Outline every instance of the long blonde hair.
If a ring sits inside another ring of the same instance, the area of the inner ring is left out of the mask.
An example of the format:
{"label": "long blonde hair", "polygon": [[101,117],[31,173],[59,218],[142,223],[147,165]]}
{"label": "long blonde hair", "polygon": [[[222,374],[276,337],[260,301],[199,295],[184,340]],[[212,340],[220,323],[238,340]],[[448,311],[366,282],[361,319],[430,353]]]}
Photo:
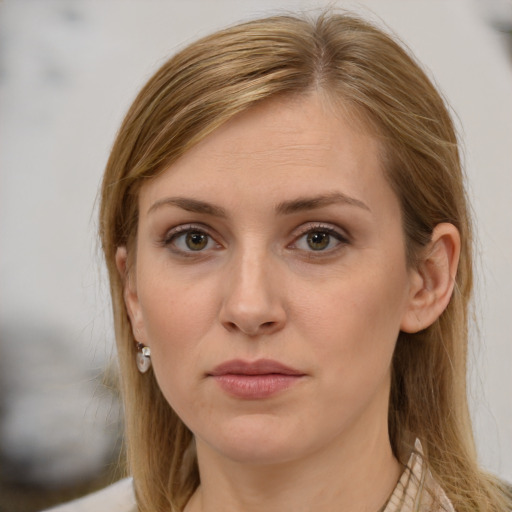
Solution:
{"label": "long blonde hair", "polygon": [[505,493],[496,481],[478,468],[467,401],[466,372],[469,303],[472,290],[472,235],[455,130],[444,102],[423,71],[400,45],[380,30],[355,16],[327,12],[315,19],[287,16],[277,16],[241,24],[213,34],[187,47],[163,65],[140,92],[126,116],[113,147],[104,176],[100,217],[100,233],[109,273],[125,410],[128,463],[135,480],[138,505],[142,512],[182,509],[200,482],[191,434],[163,397],[152,373],[140,375],[134,364],[136,347],[123,299],[123,283],[115,264],[116,247],[126,246],[132,264],[138,219],[138,193],[142,184],[164,170],[198,142],[235,115],[264,100],[279,95],[305,94],[316,89],[349,107],[379,136],[385,151],[382,157],[386,174],[401,203],[409,264],[413,265],[417,248],[427,243],[436,224],[449,221],[458,228],[463,242],[454,295],[444,313],[432,326],[417,334],[400,333],[394,354],[389,412],[389,430],[392,447],[397,455],[411,434],[421,439],[430,468],[459,512],[504,510]]}

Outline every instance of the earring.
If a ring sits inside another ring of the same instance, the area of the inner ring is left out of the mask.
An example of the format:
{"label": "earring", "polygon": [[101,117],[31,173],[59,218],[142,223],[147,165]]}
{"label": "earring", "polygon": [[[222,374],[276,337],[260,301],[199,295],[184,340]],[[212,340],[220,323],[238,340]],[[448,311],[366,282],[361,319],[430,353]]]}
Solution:
{"label": "earring", "polygon": [[151,361],[150,356],[151,354],[150,347],[146,346],[141,343],[137,343],[136,365],[140,373],[146,373],[151,366]]}

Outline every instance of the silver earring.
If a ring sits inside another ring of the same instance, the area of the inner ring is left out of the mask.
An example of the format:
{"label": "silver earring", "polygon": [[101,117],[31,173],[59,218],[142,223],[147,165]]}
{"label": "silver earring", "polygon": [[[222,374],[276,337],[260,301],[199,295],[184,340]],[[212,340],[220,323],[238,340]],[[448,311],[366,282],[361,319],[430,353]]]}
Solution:
{"label": "silver earring", "polygon": [[150,356],[151,354],[150,347],[146,346],[141,343],[137,343],[136,365],[140,373],[146,373],[151,366],[151,361]]}

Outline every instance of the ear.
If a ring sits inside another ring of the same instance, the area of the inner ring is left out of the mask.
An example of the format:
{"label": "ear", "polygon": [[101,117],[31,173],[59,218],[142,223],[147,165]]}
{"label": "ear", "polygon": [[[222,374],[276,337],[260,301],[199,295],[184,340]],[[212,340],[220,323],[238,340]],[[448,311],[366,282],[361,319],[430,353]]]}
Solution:
{"label": "ear", "polygon": [[123,295],[125,304],[132,328],[133,335],[136,341],[145,344],[145,339],[142,314],[138,298],[134,274],[130,271],[127,260],[128,258],[126,246],[119,246],[116,251],[115,259],[117,268],[123,282]]}
{"label": "ear", "polygon": [[453,291],[460,253],[460,236],[456,227],[448,223],[441,223],[434,228],[431,240],[427,246],[422,252],[421,258],[411,276],[411,284],[408,307],[402,319],[400,329],[405,332],[415,333],[428,327],[436,321],[448,305]]}

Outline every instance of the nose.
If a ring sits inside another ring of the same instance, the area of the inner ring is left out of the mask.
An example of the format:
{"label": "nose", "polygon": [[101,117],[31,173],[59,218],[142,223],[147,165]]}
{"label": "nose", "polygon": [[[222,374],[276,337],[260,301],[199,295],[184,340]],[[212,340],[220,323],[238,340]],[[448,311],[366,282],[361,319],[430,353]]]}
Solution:
{"label": "nose", "polygon": [[264,253],[258,255],[253,252],[252,254],[241,255],[236,261],[232,261],[226,273],[227,277],[224,283],[224,294],[219,315],[221,324],[230,332],[241,332],[249,336],[267,335],[272,334],[282,329],[286,323],[287,315],[284,303],[284,292],[276,264],[272,260],[272,256]]}

